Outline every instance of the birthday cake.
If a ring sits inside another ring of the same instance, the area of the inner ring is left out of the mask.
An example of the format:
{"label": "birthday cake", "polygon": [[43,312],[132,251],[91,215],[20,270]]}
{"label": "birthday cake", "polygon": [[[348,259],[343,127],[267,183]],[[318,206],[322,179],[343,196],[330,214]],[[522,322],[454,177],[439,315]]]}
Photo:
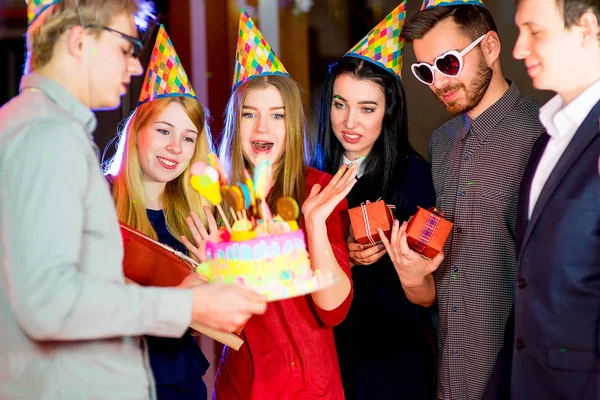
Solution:
{"label": "birthday cake", "polygon": [[[253,180],[246,171],[245,181],[230,186],[221,184],[217,170],[210,165],[193,165],[191,186],[218,208],[226,227],[220,230],[218,237],[214,237],[206,242],[206,260],[197,268],[197,273],[206,276],[210,282],[219,282],[229,284],[239,284],[265,295],[269,301],[285,299],[318,291],[335,283],[333,275],[328,271],[311,269],[304,232],[298,227],[299,207],[295,199],[284,197],[276,201],[276,214],[274,218],[265,201],[271,185],[271,168],[269,162],[264,162],[255,167]],[[230,226],[221,206],[222,201],[234,219]],[[211,164],[217,162],[213,156]]]}

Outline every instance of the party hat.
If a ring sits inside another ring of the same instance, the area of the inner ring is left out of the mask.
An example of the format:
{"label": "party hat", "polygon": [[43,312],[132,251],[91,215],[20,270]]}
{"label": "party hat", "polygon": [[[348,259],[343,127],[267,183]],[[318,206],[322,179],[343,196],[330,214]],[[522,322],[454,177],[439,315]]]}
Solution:
{"label": "party hat", "polygon": [[185,96],[197,99],[194,91],[170,39],[163,25],[161,24],[148,66],[146,74],[138,102],[138,106],[143,103],[160,98],[172,96]]}
{"label": "party hat", "polygon": [[62,1],[63,0],[28,0],[27,4],[28,4],[27,16],[28,18],[28,25],[31,25],[34,21],[39,16],[50,7]]}
{"label": "party hat", "polygon": [[235,65],[234,70],[233,91],[241,84],[252,78],[263,75],[282,75],[289,76],[283,65],[274,53],[269,45],[246,11],[242,8],[239,23],[239,35],[237,44]]}
{"label": "party hat", "polygon": [[476,5],[484,7],[483,1],[479,0],[424,0],[421,9],[421,11],[435,7],[442,6],[470,5]]}
{"label": "party hat", "polygon": [[404,41],[400,36],[406,15],[406,0],[399,5],[393,11],[374,28],[358,43],[349,51],[344,55],[361,58],[380,66],[399,77],[401,77]]}

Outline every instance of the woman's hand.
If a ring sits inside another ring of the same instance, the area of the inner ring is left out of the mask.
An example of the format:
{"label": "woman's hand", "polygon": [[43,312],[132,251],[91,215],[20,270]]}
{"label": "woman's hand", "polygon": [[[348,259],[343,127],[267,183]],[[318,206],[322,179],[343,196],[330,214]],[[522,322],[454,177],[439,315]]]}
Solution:
{"label": "woman's hand", "polygon": [[185,236],[181,236],[181,241],[194,257],[200,262],[204,262],[206,258],[205,251],[205,247],[206,241],[210,238],[216,241],[218,234],[218,228],[214,217],[209,207],[205,206],[204,205],[203,210],[207,220],[209,232],[207,231],[196,212],[192,210],[186,220],[186,222],[191,232],[195,245],[190,242]]}
{"label": "woman's hand", "polygon": [[317,184],[313,186],[309,195],[302,206],[302,210],[306,223],[319,224],[324,224],[326,220],[334,209],[348,194],[356,182],[357,167],[355,163],[349,167],[345,164],[340,169],[325,188],[321,191],[321,185]]}
{"label": "woman's hand", "polygon": [[419,254],[410,249],[408,245],[406,232],[408,223],[404,222],[400,227],[398,220],[394,220],[391,236],[391,240],[388,240],[381,229],[377,229],[381,239],[394,265],[403,286],[407,288],[422,286],[427,276],[431,275],[438,268],[444,257],[442,251],[431,260],[424,258]]}
{"label": "woman's hand", "polygon": [[348,242],[349,257],[352,265],[369,265],[374,263],[380,259],[386,254],[386,250],[384,245],[382,244],[366,248],[359,243],[353,242]]}

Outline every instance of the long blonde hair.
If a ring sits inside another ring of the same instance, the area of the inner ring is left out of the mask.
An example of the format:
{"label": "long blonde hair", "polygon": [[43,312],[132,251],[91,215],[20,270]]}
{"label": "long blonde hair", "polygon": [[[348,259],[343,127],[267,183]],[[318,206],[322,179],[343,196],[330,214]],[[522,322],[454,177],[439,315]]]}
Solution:
{"label": "long blonde hair", "polygon": [[243,104],[249,92],[266,88],[270,85],[274,86],[279,92],[282,98],[285,109],[285,127],[286,131],[285,148],[282,158],[277,164],[273,172],[273,187],[268,202],[272,209],[276,199],[283,196],[295,198],[300,205],[305,199],[305,169],[308,162],[308,153],[310,141],[306,133],[306,127],[302,102],[301,88],[290,76],[266,75],[249,80],[237,88],[231,96],[226,109],[225,125],[219,153],[219,157],[232,183],[242,181],[244,168],[251,170],[251,165],[244,159],[240,137],[240,130]]}
{"label": "long blonde hair", "polygon": [[197,100],[186,97],[167,97],[144,103],[138,107],[126,122],[122,131],[115,157],[106,164],[105,172],[114,176],[112,192],[119,220],[131,226],[152,238],[157,239],[157,235],[147,216],[145,196],[142,180],[143,172],[140,164],[137,146],[138,134],[150,124],[154,118],[174,102],[181,105],[200,133],[197,139],[195,151],[191,161],[179,176],[166,184],[162,198],[163,210],[169,231],[178,241],[182,235],[190,238],[191,234],[185,221],[191,209],[196,211],[203,223],[207,224],[202,207],[210,204],[190,187],[190,168],[193,163],[199,161],[207,162],[208,155],[212,150],[212,142],[205,120],[205,112],[202,106]]}

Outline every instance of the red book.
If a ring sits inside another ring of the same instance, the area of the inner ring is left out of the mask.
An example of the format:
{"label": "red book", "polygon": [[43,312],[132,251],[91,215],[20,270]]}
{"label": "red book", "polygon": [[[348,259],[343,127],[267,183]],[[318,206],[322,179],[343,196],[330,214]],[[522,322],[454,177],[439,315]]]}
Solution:
{"label": "red book", "polygon": [[131,280],[143,286],[156,286],[161,287],[176,286],[180,284],[184,278],[194,271],[198,263],[194,260],[182,253],[149,237],[125,224],[121,222],[120,225],[125,252],[123,263],[124,275]]}
{"label": "red book", "polygon": [[[127,281],[132,284],[138,284],[144,286],[156,286],[161,287],[176,286],[180,284],[184,278],[194,271],[198,264],[197,262],[184,254],[149,237],[124,223],[120,222],[120,226],[125,252],[123,263],[124,273]],[[191,328],[238,351],[243,342],[240,337],[233,333],[219,331],[192,321]]]}

